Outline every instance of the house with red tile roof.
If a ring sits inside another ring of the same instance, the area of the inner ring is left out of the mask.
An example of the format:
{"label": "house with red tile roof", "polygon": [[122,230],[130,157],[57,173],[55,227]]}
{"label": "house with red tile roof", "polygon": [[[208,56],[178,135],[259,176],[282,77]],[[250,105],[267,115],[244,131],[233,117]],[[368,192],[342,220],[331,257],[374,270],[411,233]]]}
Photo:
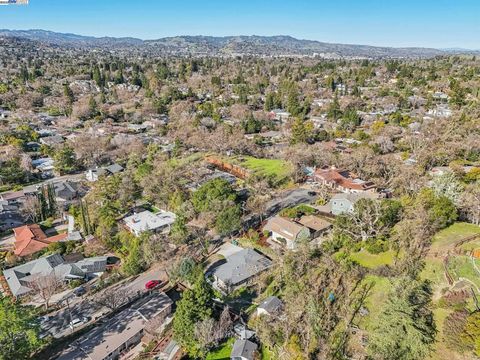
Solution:
{"label": "house with red tile roof", "polygon": [[348,170],[341,170],[334,167],[317,169],[314,174],[314,180],[333,189],[346,193],[377,193],[377,186],[373,182],[360,179]]}
{"label": "house with red tile roof", "polygon": [[52,243],[63,241],[67,238],[68,234],[59,234],[48,238],[39,225],[35,224],[26,225],[13,229],[15,237],[15,249],[14,251],[15,255],[22,257],[29,256],[35,253],[40,251]]}

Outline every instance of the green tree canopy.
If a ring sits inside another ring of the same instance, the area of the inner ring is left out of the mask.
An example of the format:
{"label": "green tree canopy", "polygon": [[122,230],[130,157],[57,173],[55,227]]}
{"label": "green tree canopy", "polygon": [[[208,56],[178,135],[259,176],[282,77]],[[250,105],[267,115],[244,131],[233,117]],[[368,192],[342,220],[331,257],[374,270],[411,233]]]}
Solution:
{"label": "green tree canopy", "polygon": [[39,327],[35,322],[34,314],[28,308],[24,307],[8,298],[0,298],[0,360],[13,360],[28,359],[33,352],[38,349],[41,344],[39,337]]}
{"label": "green tree canopy", "polygon": [[368,350],[373,359],[392,360],[417,360],[424,359],[430,352],[435,341],[436,329],[432,312],[430,308],[432,295],[429,283],[421,282],[407,278],[401,278],[395,282],[393,290],[389,295],[386,304],[377,320],[376,325],[370,337]]}

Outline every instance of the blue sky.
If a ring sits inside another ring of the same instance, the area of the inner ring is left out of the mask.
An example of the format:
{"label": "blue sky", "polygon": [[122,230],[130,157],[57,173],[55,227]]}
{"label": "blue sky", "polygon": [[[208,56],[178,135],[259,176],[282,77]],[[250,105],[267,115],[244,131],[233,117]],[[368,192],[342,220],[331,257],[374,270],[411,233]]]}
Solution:
{"label": "blue sky", "polygon": [[331,42],[393,46],[456,47],[480,49],[480,0],[254,0],[174,0],[30,0],[30,6],[0,6],[0,28],[15,29],[41,29],[97,36],[130,36],[148,39],[179,35],[289,35],[299,38]]}

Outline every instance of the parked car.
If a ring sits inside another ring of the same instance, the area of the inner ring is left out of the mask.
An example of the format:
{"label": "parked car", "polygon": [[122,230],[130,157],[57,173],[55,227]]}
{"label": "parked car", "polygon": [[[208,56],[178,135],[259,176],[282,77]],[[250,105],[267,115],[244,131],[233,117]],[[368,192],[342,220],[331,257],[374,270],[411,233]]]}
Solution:
{"label": "parked car", "polygon": [[86,293],[87,291],[85,287],[81,286],[79,287],[77,287],[73,292],[74,295],[78,297],[80,297]]}
{"label": "parked car", "polygon": [[151,290],[157,287],[161,284],[161,282],[157,280],[150,280],[145,284],[145,288],[148,290]]}
{"label": "parked car", "polygon": [[72,320],[69,325],[73,330],[75,328],[73,327],[79,326],[86,323],[90,320],[88,317],[79,317],[81,318],[76,318],[72,319]]}

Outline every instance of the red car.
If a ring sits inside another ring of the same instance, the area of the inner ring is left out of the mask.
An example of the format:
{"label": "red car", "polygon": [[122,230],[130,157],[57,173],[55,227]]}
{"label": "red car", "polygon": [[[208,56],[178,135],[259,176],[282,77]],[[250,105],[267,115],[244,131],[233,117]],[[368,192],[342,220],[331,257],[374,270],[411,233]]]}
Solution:
{"label": "red car", "polygon": [[148,281],[145,285],[145,287],[147,290],[151,290],[155,288],[160,285],[161,282],[157,280],[152,280]]}

